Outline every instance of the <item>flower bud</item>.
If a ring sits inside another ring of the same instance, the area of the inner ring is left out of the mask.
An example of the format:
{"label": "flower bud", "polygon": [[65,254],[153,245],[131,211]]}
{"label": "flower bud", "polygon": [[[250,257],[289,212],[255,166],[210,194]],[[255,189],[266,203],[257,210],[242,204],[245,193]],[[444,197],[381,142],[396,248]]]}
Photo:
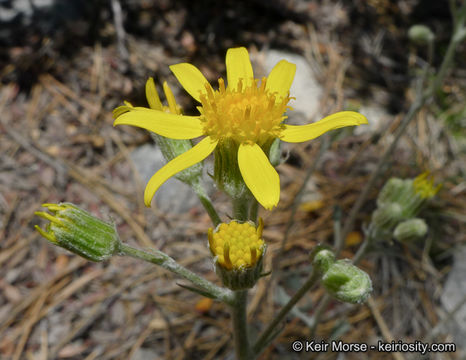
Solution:
{"label": "flower bud", "polygon": [[257,228],[253,223],[249,222],[240,223],[234,220],[229,223],[221,223],[214,231],[211,227],[208,232],[209,247],[213,256],[216,267],[216,271],[225,286],[233,290],[238,290],[247,289],[253,287],[261,275],[262,269],[262,261],[266,246],[262,238],[263,222],[259,218],[259,224]]}
{"label": "flower bud", "polygon": [[427,26],[423,25],[412,25],[408,31],[408,36],[410,40],[418,45],[424,45],[431,42],[435,39],[435,36],[431,30]]}
{"label": "flower bud", "polygon": [[402,207],[397,203],[388,203],[377,209],[376,209],[372,215],[372,222],[377,228],[386,230],[391,229],[402,219]]}
{"label": "flower bud", "polygon": [[98,262],[108,259],[118,252],[120,242],[118,234],[114,225],[106,223],[87,212],[70,203],[61,203],[59,204],[43,204],[52,214],[44,212],[35,212],[36,215],[50,221],[45,230],[36,225],[35,228],[41,235],[54,244],[66,249],[89,260]]}
{"label": "flower bud", "polygon": [[387,203],[391,203],[396,202],[400,195],[404,190],[405,184],[403,180],[398,178],[390,178],[385,184],[379,194],[377,198],[377,203],[378,207],[380,207]]}
{"label": "flower bud", "polygon": [[403,242],[408,242],[417,240],[423,238],[427,233],[428,227],[424,220],[419,218],[413,218],[400,223],[395,229],[393,235],[398,241]]}
{"label": "flower bud", "polygon": [[326,273],[330,267],[335,261],[335,256],[332,251],[321,246],[319,246],[315,249],[311,255],[312,264],[315,266],[316,270],[320,272],[322,274]]}
{"label": "flower bud", "polygon": [[321,281],[327,292],[334,297],[342,302],[357,303],[362,303],[367,299],[372,289],[372,283],[367,273],[355,266],[347,259],[343,260],[339,260],[332,264],[322,277]]}

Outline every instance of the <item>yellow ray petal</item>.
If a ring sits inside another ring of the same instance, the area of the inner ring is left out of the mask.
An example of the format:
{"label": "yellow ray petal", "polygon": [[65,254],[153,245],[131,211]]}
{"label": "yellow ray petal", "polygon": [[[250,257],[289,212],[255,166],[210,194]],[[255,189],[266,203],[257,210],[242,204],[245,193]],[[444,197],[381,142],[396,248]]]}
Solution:
{"label": "yellow ray petal", "polygon": [[173,114],[180,114],[180,112],[178,109],[175,98],[167,82],[165,81],[163,84],[164,94],[165,92],[165,97],[166,97],[170,112]]}
{"label": "yellow ray petal", "polygon": [[196,67],[191,64],[187,63],[182,63],[170,66],[170,69],[183,87],[194,99],[200,102],[200,94],[206,92],[206,83],[210,88],[210,85],[207,80],[204,76]]}
{"label": "yellow ray petal", "polygon": [[243,88],[250,85],[253,80],[253,71],[248,52],[243,46],[238,48],[234,48],[228,49],[226,56],[226,66],[228,86],[231,89],[236,89],[238,84],[238,80],[242,79]]}
{"label": "yellow ray petal", "polygon": [[129,125],[143,128],[163,136],[174,139],[192,139],[201,136],[203,133],[203,127],[198,117],[194,116],[185,116],[168,113],[161,111],[143,108],[144,109],[133,110],[120,115],[114,122],[114,126],[119,125]]}
{"label": "yellow ray petal", "polygon": [[215,148],[218,142],[219,141],[213,141],[210,137],[206,137],[192,148],[186,152],[180,155],[169,162],[153,175],[146,186],[144,196],[144,202],[147,207],[150,207],[151,201],[157,190],[164,182],[177,173],[205,159]]}
{"label": "yellow ray petal", "polygon": [[158,110],[162,110],[163,107],[156,89],[154,81],[152,77],[150,77],[147,81],[145,86],[146,96],[148,102],[151,109]]}
{"label": "yellow ray petal", "polygon": [[121,105],[123,106],[119,106],[112,111],[113,116],[115,119],[122,115],[122,114],[127,112],[131,110],[134,107],[126,105]]}
{"label": "yellow ray petal", "polygon": [[278,204],[280,193],[280,182],[278,174],[269,161],[267,157],[260,147],[256,144],[253,145],[241,144],[238,151],[238,163],[244,182],[257,200],[263,207],[270,210]]}
{"label": "yellow ray petal", "polygon": [[350,111],[343,111],[328,116],[317,122],[300,126],[286,125],[280,136],[281,141],[294,143],[307,141],[318,137],[328,131],[348,126],[354,126],[368,123],[366,117],[356,112]]}
{"label": "yellow ray petal", "polygon": [[294,78],[296,70],[296,65],[289,62],[285,60],[280,60],[274,67],[267,78],[266,89],[271,93],[277,93],[277,100],[286,96],[287,96]]}

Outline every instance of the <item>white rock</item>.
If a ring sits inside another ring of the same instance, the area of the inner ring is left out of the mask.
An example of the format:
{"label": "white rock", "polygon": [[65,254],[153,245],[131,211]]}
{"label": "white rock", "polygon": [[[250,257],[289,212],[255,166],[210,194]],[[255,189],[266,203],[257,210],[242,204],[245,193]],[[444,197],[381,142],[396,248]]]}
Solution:
{"label": "white rock", "polygon": [[[199,200],[190,187],[174,177],[167,180],[159,189],[156,193],[153,203],[159,209],[164,212],[181,214],[187,212],[193,207],[200,204]],[[131,157],[139,173],[144,184],[146,184],[155,172],[159,170],[166,162],[159,148],[155,145],[146,144],[132,151]]]}
{"label": "white rock", "polygon": [[322,94],[322,89],[306,59],[300,55],[274,50],[270,50],[265,55],[265,64],[267,75],[279,61],[284,59],[297,65],[296,74],[289,94],[297,99],[290,101],[290,105],[294,110],[288,113],[289,119],[288,123],[299,125],[306,124],[317,118],[320,113],[319,104],[320,98]]}
{"label": "white rock", "polygon": [[382,108],[375,105],[370,105],[366,106],[362,105],[358,112],[364,115],[368,120],[368,124],[360,126],[356,126],[354,130],[354,135],[360,135],[369,133],[371,134],[378,131],[387,126],[387,124],[391,121],[392,116],[389,114]]}

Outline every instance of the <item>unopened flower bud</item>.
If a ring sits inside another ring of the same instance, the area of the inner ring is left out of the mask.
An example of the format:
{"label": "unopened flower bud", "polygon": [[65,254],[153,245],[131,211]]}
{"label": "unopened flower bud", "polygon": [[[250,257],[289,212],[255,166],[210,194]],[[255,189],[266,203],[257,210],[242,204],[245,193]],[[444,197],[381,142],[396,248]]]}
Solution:
{"label": "unopened flower bud", "polygon": [[327,292],[334,297],[342,302],[357,303],[362,303],[367,299],[372,289],[372,283],[367,273],[352,264],[349,260],[345,259],[346,260],[339,260],[332,264],[322,277],[321,281]]}
{"label": "unopened flower bud", "polygon": [[214,231],[211,227],[208,232],[209,247],[214,258],[217,273],[225,286],[233,290],[247,289],[253,287],[260,277],[262,270],[262,261],[266,246],[262,238],[263,222],[260,218],[258,228],[251,222],[247,222],[241,223],[234,220],[229,223],[222,223]]}
{"label": "unopened flower bud", "polygon": [[385,184],[379,194],[377,198],[377,204],[379,208],[385,204],[396,202],[400,195],[404,190],[405,185],[403,180],[399,178],[390,178]]}
{"label": "unopened flower bud", "polygon": [[408,31],[408,36],[410,40],[419,45],[424,45],[431,42],[435,39],[435,36],[431,30],[427,26],[423,25],[415,25],[410,27]]}
{"label": "unopened flower bud", "polygon": [[417,240],[423,238],[427,233],[428,227],[424,220],[419,218],[413,218],[400,223],[395,229],[393,235],[398,241],[403,242],[408,242]]}
{"label": "unopened flower bud", "polygon": [[330,267],[335,261],[335,257],[334,253],[330,250],[319,246],[311,255],[312,264],[313,264],[318,271],[322,274],[326,273]]}
{"label": "unopened flower bud", "polygon": [[390,229],[398,223],[402,218],[402,207],[397,203],[388,203],[379,208],[375,210],[372,216],[372,221],[375,226],[380,229]]}
{"label": "unopened flower bud", "polygon": [[87,212],[70,203],[61,203],[59,204],[43,204],[52,214],[45,212],[35,212],[35,214],[45,219],[50,221],[45,230],[36,225],[35,228],[41,235],[54,244],[66,249],[89,260],[100,262],[108,259],[118,252],[120,242],[118,234],[114,225],[106,223]]}

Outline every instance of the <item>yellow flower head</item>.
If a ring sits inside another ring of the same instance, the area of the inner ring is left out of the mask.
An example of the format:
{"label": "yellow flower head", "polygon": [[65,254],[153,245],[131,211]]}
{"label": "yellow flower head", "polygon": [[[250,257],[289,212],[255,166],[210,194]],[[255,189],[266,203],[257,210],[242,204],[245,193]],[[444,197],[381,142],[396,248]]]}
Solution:
{"label": "yellow flower head", "polygon": [[262,238],[263,223],[261,218],[257,229],[251,222],[240,223],[236,221],[220,224],[215,232],[211,227],[208,231],[209,246],[213,255],[217,257],[217,262],[224,268],[230,270],[248,268],[252,267],[258,262],[262,255],[264,250],[264,242]]}
{"label": "yellow flower head", "polygon": [[348,111],[339,112],[314,123],[301,126],[283,124],[290,97],[289,92],[297,66],[284,60],[277,63],[267,78],[260,80],[254,78],[252,67],[247,50],[242,47],[229,49],[226,56],[227,86],[221,78],[218,82],[218,90],[214,90],[199,70],[191,64],[183,63],[170,66],[171,70],[187,92],[200,103],[198,116],[187,116],[171,109],[169,113],[164,110],[158,98],[154,99],[156,92],[145,87],[151,109],[125,106],[114,110],[115,121],[113,125],[129,125],[136,126],[173,139],[191,139],[201,136],[205,136],[197,145],[169,162],[152,177],[146,187],[144,198],[146,206],[150,206],[151,201],[158,188],[169,178],[179,172],[203,160],[219,146],[233,142],[237,147],[237,163],[244,182],[259,203],[267,209],[272,209],[279,202],[280,186],[278,174],[268,160],[268,147],[276,137],[285,142],[301,142],[313,139],[330,130],[367,123],[367,119],[359,113]]}
{"label": "yellow flower head", "polygon": [[423,199],[429,199],[436,195],[440,189],[442,185],[440,184],[434,187],[434,181],[433,176],[430,175],[429,172],[425,172],[417,176],[413,181],[413,185],[415,193]]}

